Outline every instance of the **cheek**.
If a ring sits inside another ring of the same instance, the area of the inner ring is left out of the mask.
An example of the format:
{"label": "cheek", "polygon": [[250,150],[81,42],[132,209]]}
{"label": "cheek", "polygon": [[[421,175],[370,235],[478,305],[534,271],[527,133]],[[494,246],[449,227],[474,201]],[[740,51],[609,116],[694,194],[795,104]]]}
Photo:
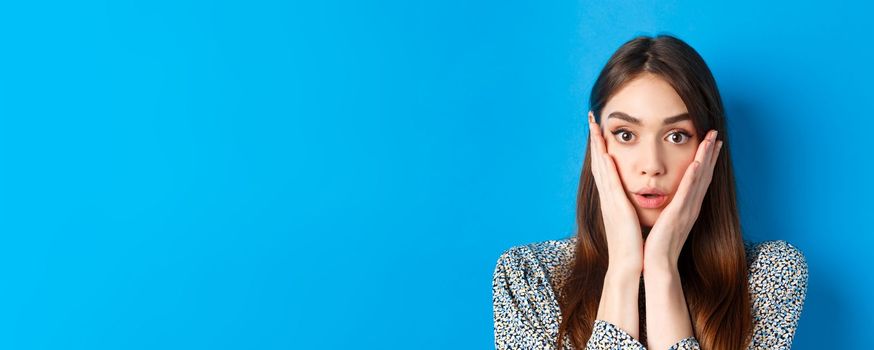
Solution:
{"label": "cheek", "polygon": [[671,182],[674,192],[678,187],[689,166],[695,159],[694,148],[692,152],[685,152],[676,154],[670,161],[670,168],[669,173],[673,174],[671,177]]}
{"label": "cheek", "polygon": [[608,149],[608,153],[612,156],[616,168],[624,187],[626,184],[630,178],[629,176],[631,175],[630,171],[634,156],[633,152],[624,151],[619,148],[616,148],[612,151]]}

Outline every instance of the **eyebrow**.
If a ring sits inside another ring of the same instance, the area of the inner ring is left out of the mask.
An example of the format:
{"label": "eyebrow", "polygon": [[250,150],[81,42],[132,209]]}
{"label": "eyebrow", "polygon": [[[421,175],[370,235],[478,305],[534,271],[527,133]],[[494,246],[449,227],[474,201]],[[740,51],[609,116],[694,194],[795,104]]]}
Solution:
{"label": "eyebrow", "polygon": [[[623,120],[636,125],[642,125],[640,119],[633,117],[623,112],[616,111],[609,114],[608,118],[615,118]],[[691,117],[688,112],[674,116],[663,119],[663,125],[668,125],[676,123],[682,121],[687,120],[691,120]]]}

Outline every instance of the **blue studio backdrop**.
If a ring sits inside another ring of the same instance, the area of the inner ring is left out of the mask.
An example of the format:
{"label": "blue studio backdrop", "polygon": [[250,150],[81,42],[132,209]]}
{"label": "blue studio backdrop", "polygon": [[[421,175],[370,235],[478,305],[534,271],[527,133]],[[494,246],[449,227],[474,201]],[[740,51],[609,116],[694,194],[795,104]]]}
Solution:
{"label": "blue studio backdrop", "polygon": [[752,240],[785,239],[803,251],[811,268],[808,293],[793,348],[866,347],[874,284],[870,272],[872,198],[871,145],[874,57],[869,21],[872,8],[854,4],[664,1],[375,1],[6,1],[0,12],[0,349],[446,349],[493,348],[491,278],[499,254],[513,245],[569,237],[574,231],[575,195],[585,147],[588,94],[600,69],[614,50],[637,34],[671,33],[693,45],[711,66],[726,104],[745,238]]}

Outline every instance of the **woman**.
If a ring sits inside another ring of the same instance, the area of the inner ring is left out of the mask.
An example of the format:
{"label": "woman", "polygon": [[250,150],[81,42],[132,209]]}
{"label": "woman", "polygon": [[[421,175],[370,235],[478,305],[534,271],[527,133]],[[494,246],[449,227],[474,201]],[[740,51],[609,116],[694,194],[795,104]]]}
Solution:
{"label": "woman", "polygon": [[676,37],[638,37],[622,45],[603,68],[590,94],[589,137],[578,193],[576,237],[513,247],[502,254],[497,263],[493,283],[496,348],[631,349],[769,349],[790,347],[806,295],[807,265],[802,253],[786,241],[746,242],[741,234],[723,105],[710,70],[695,50]]}

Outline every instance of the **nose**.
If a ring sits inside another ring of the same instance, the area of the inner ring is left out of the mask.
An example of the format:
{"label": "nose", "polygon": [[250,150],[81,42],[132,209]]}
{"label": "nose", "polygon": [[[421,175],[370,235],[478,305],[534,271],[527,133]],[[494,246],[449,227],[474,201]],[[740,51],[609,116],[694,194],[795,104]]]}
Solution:
{"label": "nose", "polygon": [[639,164],[639,170],[641,175],[657,176],[665,174],[665,167],[661,151],[657,145],[648,145],[645,149]]}

